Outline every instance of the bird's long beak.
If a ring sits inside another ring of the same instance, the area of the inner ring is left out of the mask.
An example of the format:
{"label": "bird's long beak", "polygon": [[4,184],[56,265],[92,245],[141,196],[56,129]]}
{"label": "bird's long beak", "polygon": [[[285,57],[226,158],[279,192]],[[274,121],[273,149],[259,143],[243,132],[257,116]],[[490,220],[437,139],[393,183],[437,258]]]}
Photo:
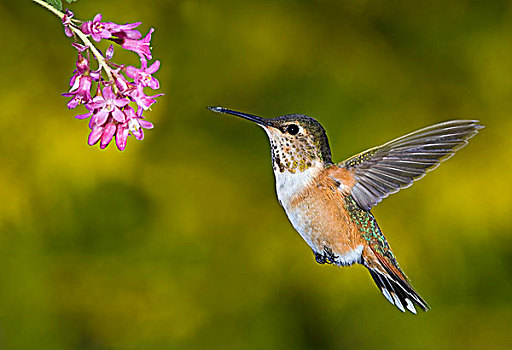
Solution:
{"label": "bird's long beak", "polygon": [[206,107],[214,112],[233,115],[252,121],[260,125],[265,126],[273,126],[272,122],[269,120],[258,116],[240,112],[231,110],[221,107],[215,107],[212,106]]}

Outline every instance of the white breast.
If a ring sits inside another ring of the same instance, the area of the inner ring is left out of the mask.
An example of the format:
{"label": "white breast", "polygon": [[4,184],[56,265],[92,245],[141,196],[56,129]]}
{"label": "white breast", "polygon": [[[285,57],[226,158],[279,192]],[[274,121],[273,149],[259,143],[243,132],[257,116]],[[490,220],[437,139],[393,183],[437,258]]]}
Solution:
{"label": "white breast", "polygon": [[302,192],[306,186],[310,185],[320,171],[320,169],[316,167],[312,167],[301,172],[291,173],[286,170],[283,173],[278,170],[274,171],[276,183],[276,191],[279,202],[283,207],[289,219],[293,226],[299,233],[304,240],[315,250],[318,249],[313,244],[311,240],[311,234],[312,224],[307,221],[311,218],[304,215],[304,208],[296,207],[292,208],[291,203],[294,197]]}
{"label": "white breast", "polygon": [[278,198],[281,204],[286,208],[286,207],[294,196],[301,193],[303,189],[310,185],[319,173],[321,168],[313,166],[301,172],[291,173],[288,171],[281,172],[277,169],[274,169],[274,173],[276,182],[276,190]]}

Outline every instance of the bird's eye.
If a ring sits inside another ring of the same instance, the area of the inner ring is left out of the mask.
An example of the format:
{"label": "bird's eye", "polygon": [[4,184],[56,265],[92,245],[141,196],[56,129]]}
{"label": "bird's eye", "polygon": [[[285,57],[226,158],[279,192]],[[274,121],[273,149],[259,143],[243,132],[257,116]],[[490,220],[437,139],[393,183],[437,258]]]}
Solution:
{"label": "bird's eye", "polygon": [[298,126],[294,124],[290,124],[287,128],[287,132],[291,135],[295,135],[299,132],[299,128]]}

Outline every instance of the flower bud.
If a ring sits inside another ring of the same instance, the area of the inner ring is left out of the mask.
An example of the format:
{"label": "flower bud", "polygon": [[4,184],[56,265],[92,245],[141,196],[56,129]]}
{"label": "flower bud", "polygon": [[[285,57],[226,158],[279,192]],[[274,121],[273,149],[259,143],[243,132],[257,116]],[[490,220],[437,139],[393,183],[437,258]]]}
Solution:
{"label": "flower bud", "polygon": [[85,58],[79,51],[78,56],[76,63],[76,66],[79,74],[83,74],[87,71],[89,70],[89,60],[86,58]]}

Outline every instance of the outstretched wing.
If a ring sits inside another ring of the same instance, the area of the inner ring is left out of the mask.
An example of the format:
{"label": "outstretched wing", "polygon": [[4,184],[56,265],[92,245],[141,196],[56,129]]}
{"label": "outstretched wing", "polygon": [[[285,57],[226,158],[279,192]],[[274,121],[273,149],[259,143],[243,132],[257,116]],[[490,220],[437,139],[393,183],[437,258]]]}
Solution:
{"label": "outstretched wing", "polygon": [[424,176],[426,172],[434,169],[444,160],[449,158],[459,149],[465,146],[470,138],[474,136],[483,126],[476,120],[453,120],[424,128],[401,137],[382,145],[356,155],[337,165],[352,174],[354,183],[350,191],[359,206],[365,210],[369,210],[384,198],[391,194],[411,185],[416,180]]}

